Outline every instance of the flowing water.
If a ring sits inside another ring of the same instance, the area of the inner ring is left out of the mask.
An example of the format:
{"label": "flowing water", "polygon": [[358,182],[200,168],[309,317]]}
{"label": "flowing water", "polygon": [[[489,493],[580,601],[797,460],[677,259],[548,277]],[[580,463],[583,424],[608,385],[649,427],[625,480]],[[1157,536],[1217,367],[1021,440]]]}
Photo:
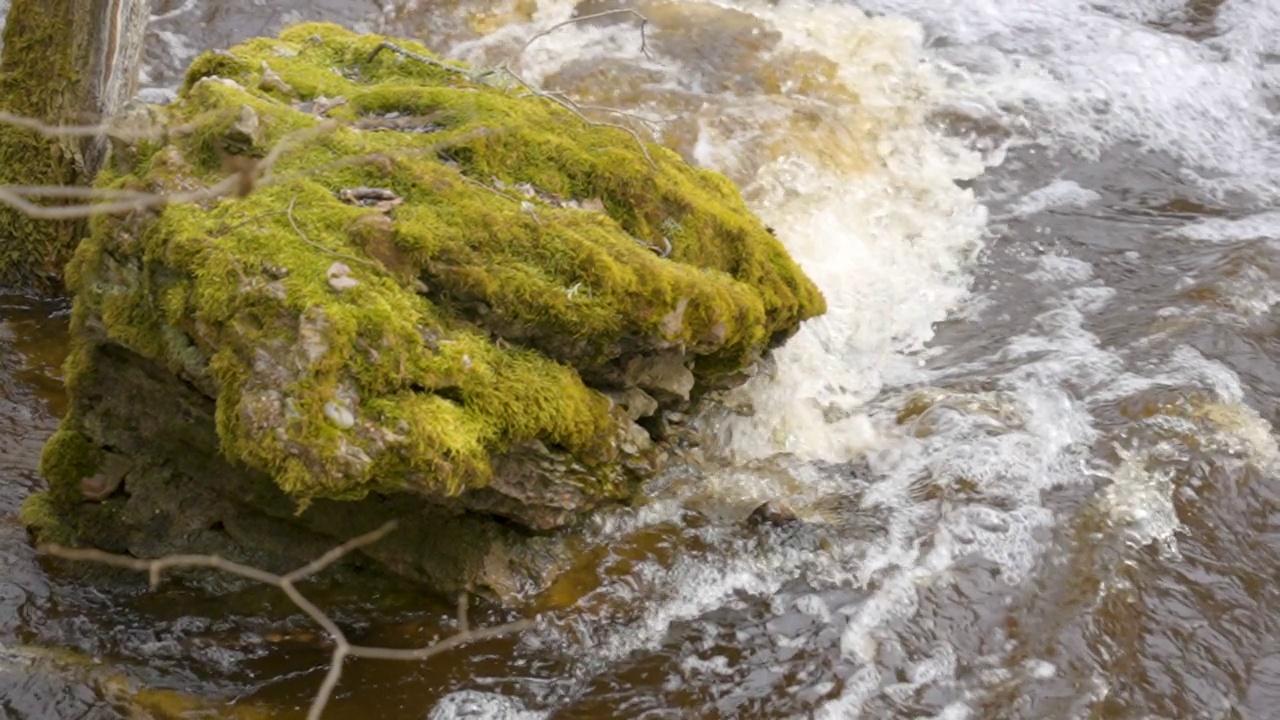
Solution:
{"label": "flowing water", "polygon": [[[524,78],[588,104],[628,111],[691,161],[727,173],[827,294],[831,312],[807,325],[756,378],[698,419],[708,436],[699,461],[656,482],[645,505],[600,519],[593,550],[540,601],[541,624],[523,637],[485,643],[421,664],[350,661],[330,717],[447,718],[1196,718],[1262,720],[1280,716],[1280,285],[1280,5],[1272,0],[728,0],[643,3],[645,43],[634,18],[618,13],[564,27],[528,46],[516,66]],[[138,581],[38,563],[13,515],[33,487],[40,444],[56,423],[65,308],[8,297],[0,305],[0,507],[0,666],[0,718],[125,717],[122,686],[175,689],[280,717],[300,717],[325,670],[326,649],[298,613],[265,590],[169,585],[151,594]],[[159,1],[147,56],[147,94],[161,99],[194,53],[303,19],[331,19],[356,28],[420,37],[446,54],[491,66],[576,9],[564,0],[402,2]],[[322,597],[362,642],[413,645],[450,631],[449,613],[397,588],[327,588]],[[764,500],[785,501],[806,523],[752,525],[745,518]],[[34,649],[55,646],[102,664],[36,662]],[[586,0],[579,15],[631,6]]]}

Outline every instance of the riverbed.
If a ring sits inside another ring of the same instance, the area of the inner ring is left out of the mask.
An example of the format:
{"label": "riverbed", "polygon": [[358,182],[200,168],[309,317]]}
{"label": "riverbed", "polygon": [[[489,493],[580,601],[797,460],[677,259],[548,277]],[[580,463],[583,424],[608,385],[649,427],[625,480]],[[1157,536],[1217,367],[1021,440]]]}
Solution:
{"label": "riverbed", "polygon": [[[536,33],[573,17],[626,7],[611,0],[502,2],[159,0],[148,39],[145,96],[163,101],[195,53],[315,18],[423,40],[443,54],[484,66],[510,61],[526,81],[572,96],[602,119],[633,121],[694,163],[726,173],[821,287],[831,308],[775,354],[766,370],[696,419],[707,438],[698,462],[661,478],[644,505],[600,518],[584,561],[534,605],[539,624],[520,636],[481,643],[421,664],[351,660],[326,717],[445,718],[1188,718],[1258,720],[1280,717],[1280,188],[1280,6],[1269,0],[926,0],[654,2],[635,5],[649,22],[619,13],[562,27],[519,50]],[[68,303],[0,297],[0,718],[218,716],[301,718],[328,665],[328,645],[299,612],[270,589],[197,581],[165,583],[38,559],[15,516],[23,498],[39,488],[38,454],[64,405],[60,382]],[[356,587],[319,583],[314,594],[362,644],[421,645],[454,631],[452,608],[386,582]],[[742,522],[764,500],[786,501],[808,525],[799,529]],[[473,622],[499,622],[508,616],[480,605]],[[166,693],[167,703],[130,700],[148,692]]]}

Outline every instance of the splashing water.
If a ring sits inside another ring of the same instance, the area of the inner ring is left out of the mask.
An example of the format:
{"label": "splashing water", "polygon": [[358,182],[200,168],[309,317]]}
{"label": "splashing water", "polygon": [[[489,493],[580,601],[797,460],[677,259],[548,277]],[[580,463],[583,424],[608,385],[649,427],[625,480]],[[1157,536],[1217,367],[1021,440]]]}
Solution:
{"label": "splashing water", "polygon": [[[1279,419],[1280,169],[1280,11],[1268,0],[1046,0],[861,0],[857,2],[641,2],[647,33],[623,13],[577,22],[535,39],[511,64],[524,79],[573,98],[603,122],[636,122],[695,163],[727,173],[825,293],[830,308],[770,357],[759,375],[696,418],[708,441],[650,489],[643,505],[598,518],[581,561],[534,605],[545,612],[538,630],[497,654],[481,649],[420,672],[382,670],[334,702],[397,717],[499,717],[1269,717],[1280,682],[1280,628],[1273,594],[1280,462],[1274,425]],[[300,19],[332,19],[364,29],[419,36],[448,55],[491,67],[507,60],[539,32],[571,18],[625,7],[608,0],[358,2],[253,4],[238,22],[220,3],[196,1],[192,9],[153,26],[146,78],[161,97],[196,51]],[[305,669],[273,688],[221,668],[233,693],[283,701],[310,698]],[[125,636],[101,641],[118,656],[146,656]],[[44,632],[68,638],[90,622],[79,615]],[[753,511],[767,501],[795,516],[761,522]],[[27,590],[47,597],[43,579]]]}

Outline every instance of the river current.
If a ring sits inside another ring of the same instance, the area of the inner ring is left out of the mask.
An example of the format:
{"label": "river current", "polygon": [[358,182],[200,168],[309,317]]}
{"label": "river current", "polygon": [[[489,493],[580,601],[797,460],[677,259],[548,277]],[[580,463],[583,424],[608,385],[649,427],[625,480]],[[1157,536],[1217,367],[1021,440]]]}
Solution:
{"label": "river current", "polygon": [[[419,664],[350,661],[328,717],[557,719],[585,718],[1090,718],[1266,720],[1280,716],[1280,11],[1275,0],[723,0],[635,4],[648,20],[643,47],[637,21],[621,13],[563,27],[529,45],[515,66],[525,79],[589,105],[626,110],[692,162],[727,173],[825,292],[831,312],[809,323],[756,377],[696,419],[708,438],[698,458],[654,484],[645,505],[602,518],[592,530],[595,549],[540,602],[542,621],[524,636],[481,644]],[[128,700],[147,690],[175,690],[203,699],[185,717],[234,712],[301,718],[325,670],[328,649],[299,613],[267,589],[174,583],[149,592],[140,579],[39,562],[16,519],[17,505],[38,486],[38,451],[60,412],[66,305],[0,296],[0,718],[170,717]],[[309,18],[421,39],[445,55],[488,66],[505,61],[535,33],[570,18],[628,6],[612,0],[407,0],[159,0],[148,40],[145,96],[163,100],[195,53]],[[400,588],[323,587],[317,595],[362,644],[414,645],[451,631],[450,613]],[[775,528],[743,522],[765,500],[787,502],[810,526]]]}

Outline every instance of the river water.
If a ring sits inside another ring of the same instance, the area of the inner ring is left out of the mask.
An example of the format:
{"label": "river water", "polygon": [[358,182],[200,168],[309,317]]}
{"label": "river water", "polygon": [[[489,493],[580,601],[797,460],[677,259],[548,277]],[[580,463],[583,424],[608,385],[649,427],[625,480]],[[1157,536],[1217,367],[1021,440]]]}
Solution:
{"label": "river water", "polygon": [[[521,638],[484,643],[421,665],[351,660],[329,716],[407,718],[1195,718],[1262,720],[1280,716],[1280,245],[1280,5],[1272,0],[816,0],[647,2],[646,55],[635,19],[617,14],[563,28],[527,47],[517,66],[524,78],[588,103],[648,117],[661,138],[693,162],[727,173],[825,291],[831,312],[807,325],[760,375],[697,420],[708,436],[699,461],[656,482],[645,505],[600,519],[582,563],[537,603],[541,624]],[[37,486],[38,447],[56,423],[66,306],[0,296],[0,718],[128,717],[128,687],[186,691],[219,706],[300,718],[325,669],[326,649],[296,611],[264,589],[174,584],[148,593],[138,580],[38,562],[15,521],[16,506]],[[159,1],[146,56],[148,94],[161,98],[194,53],[308,18],[421,38],[448,55],[493,66],[541,29],[573,16],[564,0],[362,2],[358,0]],[[451,631],[450,613],[400,588],[324,587],[319,595],[362,642],[413,645]],[[785,501],[810,525],[760,528],[743,520],[763,500]],[[586,0],[579,15],[623,7],[610,0]],[[48,648],[70,649],[79,660],[47,661]]]}

